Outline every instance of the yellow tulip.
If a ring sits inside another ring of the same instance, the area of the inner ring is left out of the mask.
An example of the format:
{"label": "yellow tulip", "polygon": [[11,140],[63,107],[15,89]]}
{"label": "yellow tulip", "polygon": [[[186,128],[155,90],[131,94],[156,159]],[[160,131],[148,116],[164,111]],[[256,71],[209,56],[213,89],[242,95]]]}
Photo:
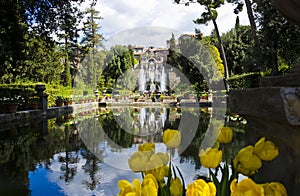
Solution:
{"label": "yellow tulip", "polygon": [[138,146],[138,150],[141,151],[153,151],[151,150],[155,151],[155,146],[154,142],[150,143],[147,143],[141,144]]}
{"label": "yellow tulip", "polygon": [[147,170],[149,170],[161,167],[165,165],[167,165],[168,161],[169,161],[168,154],[165,154],[160,152],[158,153],[157,153],[151,156],[149,160],[145,165]]}
{"label": "yellow tulip", "polygon": [[281,183],[277,182],[273,182],[269,183],[263,184],[264,192],[265,192],[265,196],[287,196],[287,192],[285,188]]}
{"label": "yellow tulip", "polygon": [[246,178],[244,179],[238,183],[237,184],[237,179],[234,179],[231,183],[230,188],[231,192],[231,196],[264,196],[264,190],[262,186],[262,185],[257,184],[252,180],[250,178]]}
{"label": "yellow tulip", "polygon": [[158,189],[158,184],[156,178],[151,174],[147,174],[144,178],[142,183],[142,187],[148,186],[152,187],[156,189],[156,193]]}
{"label": "yellow tulip", "polygon": [[210,196],[215,196],[216,194],[216,190],[217,192],[215,184],[212,182],[208,182],[208,183],[210,190]]}
{"label": "yellow tulip", "polygon": [[150,185],[147,185],[143,187],[142,190],[142,196],[156,196],[158,195],[158,191],[157,188],[156,190],[154,186]]}
{"label": "yellow tulip", "polygon": [[273,159],[279,155],[279,151],[277,146],[271,141],[265,141],[265,137],[263,137],[255,144],[254,149],[254,153],[261,159],[267,161],[269,161]]}
{"label": "yellow tulip", "polygon": [[162,163],[163,164],[159,166],[167,165],[169,161],[169,157],[167,153],[163,153],[159,152],[155,154],[154,154],[150,157],[150,161],[159,162],[161,161]]}
{"label": "yellow tulip", "polygon": [[181,137],[181,132],[177,130],[174,130],[168,129],[163,132],[163,140],[164,144],[171,148],[176,148],[180,145]]}
{"label": "yellow tulip", "polygon": [[172,177],[171,182],[170,188],[169,188],[172,195],[173,196],[182,196],[183,191],[183,187],[181,182],[179,178],[177,177],[178,178],[174,179]]}
{"label": "yellow tulip", "polygon": [[218,138],[218,142],[226,144],[231,142],[233,138],[233,132],[231,128],[227,127],[223,127],[220,132]]}
{"label": "yellow tulip", "polygon": [[152,174],[155,177],[157,181],[163,181],[165,176],[167,175],[166,172],[165,168],[163,165],[162,167],[158,167],[153,169],[148,169],[147,167],[147,171],[144,173],[148,174]]}
{"label": "yellow tulip", "polygon": [[215,185],[211,182],[207,183],[202,179],[197,179],[199,180],[195,180],[192,184],[189,184],[186,191],[186,195],[189,196],[215,196],[216,194],[216,189]]}
{"label": "yellow tulip", "polygon": [[208,168],[216,168],[220,163],[222,159],[222,151],[217,149],[218,148],[208,148],[204,150],[201,149],[199,154],[201,165]]}
{"label": "yellow tulip", "polygon": [[241,149],[238,153],[234,159],[233,165],[236,170],[244,175],[249,176],[254,174],[262,165],[262,163],[259,157],[254,154],[254,147],[252,146],[248,146],[246,147]]}
{"label": "yellow tulip", "polygon": [[117,195],[120,196],[137,195],[141,195],[141,184],[139,180],[138,179],[134,179],[133,181],[133,185],[129,182],[126,180],[119,180],[118,182],[118,186],[120,190],[119,194]]}
{"label": "yellow tulip", "polygon": [[145,156],[146,155],[148,158],[149,159],[155,152],[155,145],[153,142],[151,143],[140,144],[138,147],[138,151],[143,152]]}
{"label": "yellow tulip", "polygon": [[135,172],[145,171],[147,162],[148,162],[148,157],[142,152],[138,151],[134,153],[128,160],[128,164],[131,170]]}

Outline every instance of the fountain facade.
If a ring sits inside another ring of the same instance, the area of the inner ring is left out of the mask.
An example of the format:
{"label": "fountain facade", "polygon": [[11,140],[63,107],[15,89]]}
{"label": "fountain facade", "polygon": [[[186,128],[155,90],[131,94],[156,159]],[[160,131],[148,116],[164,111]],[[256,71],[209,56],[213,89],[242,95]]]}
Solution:
{"label": "fountain facade", "polygon": [[138,83],[138,91],[143,94],[146,93],[167,93],[168,91],[168,71],[165,66],[166,65],[166,61],[167,55],[165,51],[161,52],[160,51],[153,48],[149,48],[149,49],[145,51],[145,53],[141,55],[139,64],[136,68],[138,69],[139,76]]}

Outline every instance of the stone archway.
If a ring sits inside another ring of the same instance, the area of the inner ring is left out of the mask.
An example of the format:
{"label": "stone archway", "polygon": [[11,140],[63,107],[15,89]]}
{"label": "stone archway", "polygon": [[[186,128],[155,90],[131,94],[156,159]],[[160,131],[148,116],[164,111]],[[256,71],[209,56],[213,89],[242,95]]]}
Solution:
{"label": "stone archway", "polygon": [[148,51],[140,57],[141,58],[140,62],[138,66],[139,72],[138,87],[138,91],[143,94],[144,93],[166,93],[167,91],[168,79],[168,74],[166,69],[165,68],[165,62],[163,61],[166,55],[164,55],[160,53],[156,53],[151,50]]}

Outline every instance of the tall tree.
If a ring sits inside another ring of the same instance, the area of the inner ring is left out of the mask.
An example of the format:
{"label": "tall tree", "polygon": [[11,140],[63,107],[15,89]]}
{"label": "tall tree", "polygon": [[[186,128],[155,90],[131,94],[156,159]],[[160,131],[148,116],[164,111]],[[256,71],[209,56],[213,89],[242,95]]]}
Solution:
{"label": "tall tree", "polygon": [[[37,59],[31,58],[39,55],[44,51],[45,56],[51,54],[57,57],[57,52],[50,52],[46,55],[46,51],[52,51],[54,50],[61,51],[56,49],[56,43],[57,38],[61,38],[62,33],[67,36],[63,39],[65,44],[66,43],[65,39],[69,39],[67,43],[72,43],[71,38],[75,44],[75,42],[79,24],[73,21],[78,21],[80,14],[78,9],[79,5],[84,0],[64,0],[60,1],[52,0],[33,0],[15,1],[9,0],[7,1],[1,1],[0,6],[0,25],[1,31],[0,36],[1,50],[1,66],[5,66],[0,71],[2,82],[13,82],[19,78],[29,78],[34,79],[35,75],[28,74],[32,67],[38,60],[40,65],[44,65],[52,61],[47,61],[51,57]],[[62,59],[51,56],[52,60],[56,59],[54,64]],[[68,55],[65,62],[68,62],[69,56],[71,55]],[[30,52],[37,51],[37,55]],[[38,66],[36,70],[42,70]],[[66,53],[71,50],[65,50]],[[44,59],[45,62],[40,62]],[[68,65],[64,67],[69,67]]]}
{"label": "tall tree", "polygon": [[251,29],[249,26],[240,26],[239,24],[238,15],[237,17],[237,21],[235,27],[228,32],[222,35],[221,38],[224,45],[226,56],[228,61],[228,65],[229,71],[231,75],[240,74],[244,73],[245,72],[251,71],[251,68],[254,63],[253,59],[255,59],[255,56],[253,54],[254,42],[252,38]]}
{"label": "tall tree", "polygon": [[[218,81],[224,77],[224,67],[221,60],[219,51],[215,46],[210,43],[205,39],[200,40],[190,37],[185,37],[180,39],[178,46],[180,52],[174,52],[170,51],[167,63],[178,69],[182,73],[188,78],[196,92],[200,92],[208,90],[207,83],[211,84]],[[217,63],[218,71],[215,65]]]}
{"label": "tall tree", "polygon": [[[214,1],[208,0],[197,0],[197,4],[198,3],[202,6],[204,6],[206,11],[201,14],[201,18],[199,18],[193,21],[197,24],[206,24],[210,21],[214,22],[213,23],[216,34],[218,41],[218,46],[220,50],[221,55],[223,62],[224,68],[225,86],[226,90],[229,90],[229,87],[226,81],[229,75],[227,62],[226,57],[222,43],[219,31],[218,26],[216,21],[218,14],[216,10],[218,8],[222,5],[224,4],[224,0],[218,0]],[[179,3],[183,2],[185,5],[189,5],[190,2],[195,2],[192,0],[187,1],[185,0],[175,0],[175,3]]]}
{"label": "tall tree", "polygon": [[259,32],[261,37],[260,40],[261,49],[263,57],[261,63],[266,69],[272,69],[271,74],[275,75],[279,74],[278,69],[282,61],[290,65],[296,61],[299,57],[300,49],[300,35],[300,27],[292,24],[284,18],[280,12],[274,7],[273,3],[267,0],[253,0],[256,4],[255,10],[258,16],[258,21],[261,27]]}
{"label": "tall tree", "polygon": [[83,14],[79,9],[77,6],[67,7],[69,6],[64,4],[59,7],[61,11],[61,13],[58,18],[59,24],[59,28],[60,32],[58,33],[58,37],[63,41],[62,44],[65,50],[64,52],[65,54],[64,65],[64,71],[62,77],[63,83],[66,87],[71,85],[71,78],[70,71],[71,73],[70,60],[70,53],[72,52],[71,48],[77,47],[78,40],[79,36],[79,31],[78,27],[80,23],[83,16]]}
{"label": "tall tree", "polygon": [[99,77],[101,73],[99,73],[99,70],[101,70],[99,63],[99,62],[95,61],[95,54],[96,54],[99,47],[103,47],[102,41],[104,40],[103,36],[99,31],[101,27],[99,24],[99,20],[103,19],[99,16],[100,12],[95,9],[96,4],[96,0],[93,0],[90,5],[90,6],[85,12],[86,16],[87,14],[87,18],[84,24],[84,29],[83,27],[84,36],[81,42],[88,53],[89,53],[90,57],[89,56],[91,66],[92,76],[92,81],[95,87],[96,87],[97,83],[97,76]]}
{"label": "tall tree", "polygon": [[16,3],[12,0],[6,1],[1,1],[0,8],[0,43],[1,47],[0,56],[0,64],[1,68],[0,70],[2,81],[7,82],[14,82],[16,76],[25,76],[23,69],[26,68],[22,66],[22,61],[26,59],[26,54],[23,52],[26,47],[26,43],[25,43],[28,26],[25,21],[26,21],[25,10],[24,6],[20,3]]}
{"label": "tall tree", "polygon": [[84,25],[83,30],[84,36],[82,39],[81,44],[84,44],[86,48],[90,49],[94,49],[99,47],[103,47],[102,40],[103,42],[104,38],[103,36],[99,31],[101,27],[99,23],[100,20],[103,19],[103,18],[99,16],[99,11],[95,9],[96,4],[96,0],[92,0],[92,1],[89,8],[86,9],[85,14],[87,17],[85,21],[84,20]]}
{"label": "tall tree", "polygon": [[132,68],[134,64],[133,51],[130,47],[123,46],[119,45],[117,45],[113,47],[107,53],[105,61],[105,69],[103,70],[103,74],[105,78],[107,86],[112,86],[116,81],[127,69]]}
{"label": "tall tree", "polygon": [[234,12],[235,14],[239,14],[243,9],[244,3],[244,1],[246,6],[247,12],[247,13],[251,28],[252,32],[252,36],[254,40],[256,45],[258,45],[257,30],[257,29],[256,25],[253,11],[252,7],[253,3],[251,0],[227,0],[228,3],[232,3],[236,5]]}
{"label": "tall tree", "polygon": [[[73,26],[73,23],[71,21],[78,19],[82,13],[80,12],[79,8],[84,0],[62,0],[58,1],[54,0],[23,0],[26,11],[27,18],[27,22],[32,30],[41,35],[46,36],[50,38],[54,34],[56,35],[61,33],[65,28],[72,28],[70,29],[78,28],[78,26]],[[66,27],[62,27],[63,24]],[[68,20],[70,22],[65,22]]]}

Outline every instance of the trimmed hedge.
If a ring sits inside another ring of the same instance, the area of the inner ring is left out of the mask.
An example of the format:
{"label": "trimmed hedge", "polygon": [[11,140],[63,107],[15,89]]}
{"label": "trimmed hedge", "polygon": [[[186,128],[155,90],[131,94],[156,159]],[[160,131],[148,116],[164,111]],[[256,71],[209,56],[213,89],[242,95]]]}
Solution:
{"label": "trimmed hedge", "polygon": [[260,73],[245,73],[247,74],[237,75],[233,76],[227,79],[228,84],[231,90],[232,89],[238,89],[251,88],[255,88],[259,86],[259,81],[261,76]]}
{"label": "trimmed hedge", "polygon": [[[9,97],[20,96],[24,99],[23,103],[19,105],[18,110],[25,110],[30,109],[29,98],[32,96],[36,95],[36,93],[35,89],[36,83],[25,83],[23,84],[0,84],[0,97]],[[48,99],[48,107],[56,106],[55,105],[55,97],[58,95],[69,95],[72,93],[72,89],[69,87],[64,87],[60,85],[56,85],[46,84],[46,89],[45,93],[49,94]]]}
{"label": "trimmed hedge", "polygon": [[37,93],[36,92],[34,88],[35,88],[35,84],[10,84],[12,85],[6,84],[0,84],[0,97],[9,97],[20,96],[23,98],[23,102],[19,104],[18,110],[24,110],[30,108],[29,103],[29,98]]}

